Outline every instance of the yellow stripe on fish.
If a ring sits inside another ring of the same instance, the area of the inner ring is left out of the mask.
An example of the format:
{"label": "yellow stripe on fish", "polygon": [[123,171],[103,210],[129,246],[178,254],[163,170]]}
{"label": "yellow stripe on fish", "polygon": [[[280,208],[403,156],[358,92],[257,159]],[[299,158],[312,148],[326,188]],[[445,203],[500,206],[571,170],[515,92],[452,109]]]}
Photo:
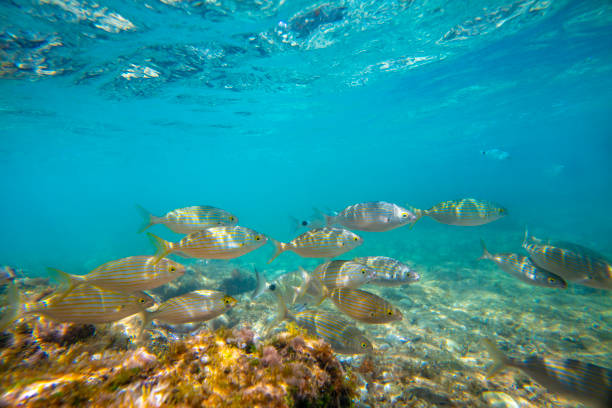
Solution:
{"label": "yellow stripe on fish", "polygon": [[416,217],[414,213],[407,209],[392,203],[382,201],[353,204],[347,207],[335,216],[326,216],[327,226],[331,226],[337,223],[349,229],[364,231],[375,231],[379,232],[391,230],[416,221]]}
{"label": "yellow stripe on fish", "polygon": [[382,256],[371,256],[367,257],[362,257],[354,258],[353,261],[366,265],[375,271],[374,277],[368,283],[383,286],[399,286],[416,282],[420,279],[420,275],[407,265],[395,259]]}
{"label": "yellow stripe on fish", "polygon": [[183,275],[186,267],[176,262],[165,258],[155,264],[155,257],[149,256],[131,256],[103,264],[84,276],[70,275],[59,270],[50,268],[49,270],[70,283],[70,288],[62,295],[65,296],[78,286],[88,284],[107,290],[127,293],[152,289],[167,283]]}
{"label": "yellow stripe on fish", "polygon": [[368,282],[374,277],[375,271],[371,268],[363,264],[351,261],[337,260],[333,260],[322,264],[316,267],[310,276],[318,280],[330,290],[339,287],[345,287],[356,288]]}
{"label": "yellow stripe on fish", "polygon": [[489,223],[507,215],[506,209],[494,203],[488,201],[471,198],[466,198],[459,200],[450,200],[438,204],[428,210],[419,212],[416,216],[427,215],[441,223],[460,226],[477,226]]}
{"label": "yellow stripe on fish", "polygon": [[517,359],[505,356],[490,339],[483,340],[491,357],[494,361],[494,365],[489,370],[487,376],[491,376],[507,367],[513,367],[519,369],[553,393],[581,402],[593,408],[609,408],[612,403],[612,370],[603,367],[573,359],[562,359],[550,357],[542,357],[534,355],[524,360]]}
{"label": "yellow stripe on fish", "polygon": [[531,285],[555,288],[567,288],[567,283],[563,278],[553,273],[538,267],[527,257],[512,253],[505,253],[491,254],[486,248],[484,241],[480,240],[483,250],[483,255],[478,259],[487,259],[492,261],[502,270],[520,280]]}
{"label": "yellow stripe on fish", "polygon": [[58,322],[63,322],[97,324],[113,322],[143,311],[154,304],[153,299],[144,292],[138,292],[131,294],[122,293],[104,290],[90,285],[84,285],[76,288],[67,295],[55,295],[38,303],[23,305],[19,314],[31,314],[42,315]]}
{"label": "yellow stripe on fish", "polygon": [[369,340],[363,336],[362,332],[345,320],[332,314],[326,312],[311,310],[307,310],[299,312],[293,315],[287,308],[280,288],[276,287],[273,291],[277,299],[277,314],[273,322],[267,327],[266,332],[284,320],[294,321],[300,326],[304,328],[311,334],[322,338],[329,342],[332,347],[336,352],[348,354],[359,354],[371,351],[372,346]]}
{"label": "yellow stripe on fish", "polygon": [[248,228],[237,226],[223,226],[221,227],[213,227],[187,235],[178,242],[168,242],[150,233],[147,233],[158,250],[155,256],[155,262],[157,262],[168,254],[173,253],[185,257],[208,259],[232,259],[241,256],[254,250],[265,244],[267,240],[266,236]]}
{"label": "yellow stripe on fish", "polygon": [[194,206],[176,209],[160,217],[153,216],[143,208],[139,206],[139,209],[145,219],[144,224],[139,233],[156,224],[163,224],[174,232],[181,234],[188,234],[202,230],[210,227],[221,226],[233,226],[237,224],[238,218],[234,215],[222,209],[210,206]]}
{"label": "yellow stripe on fish", "polygon": [[542,268],[562,277],[567,281],[591,287],[603,289],[612,290],[612,264],[602,256],[591,250],[580,246],[576,244],[558,242],[546,243],[527,235],[523,243],[523,247],[529,254],[530,258],[534,264]]}
{"label": "yellow stripe on fish", "polygon": [[382,324],[403,319],[400,310],[382,298],[372,293],[358,289],[338,288],[332,291],[330,298],[339,310],[351,317],[364,323],[377,324]]}
{"label": "yellow stripe on fish", "polygon": [[237,300],[220,291],[208,290],[199,290],[171,298],[160,304],[156,310],[146,312],[145,323],[154,320],[159,320],[171,324],[180,324],[210,320],[228,311],[237,304]]}
{"label": "yellow stripe on fish", "polygon": [[305,310],[294,315],[295,320],[299,326],[306,329],[308,333],[322,338],[328,342],[336,352],[346,354],[360,354],[368,352],[373,349],[371,342],[354,326],[346,320],[327,312],[312,310]]}
{"label": "yellow stripe on fish", "polygon": [[332,258],[340,255],[362,244],[363,240],[356,234],[343,228],[331,228],[327,227],[314,229],[307,231],[288,243],[280,242],[273,240],[276,250],[274,254],[268,263],[272,262],[275,258],[283,252],[289,250],[294,252],[303,257],[312,258]]}

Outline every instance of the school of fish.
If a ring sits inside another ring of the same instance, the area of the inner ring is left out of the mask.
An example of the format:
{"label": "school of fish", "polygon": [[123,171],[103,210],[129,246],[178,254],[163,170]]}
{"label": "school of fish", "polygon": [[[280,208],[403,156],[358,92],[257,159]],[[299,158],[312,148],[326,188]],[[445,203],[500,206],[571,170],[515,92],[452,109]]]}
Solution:
{"label": "school of fish", "polygon": [[[363,238],[353,231],[383,232],[406,226],[412,227],[420,218],[427,216],[443,224],[474,227],[489,223],[508,215],[506,209],[492,202],[470,198],[442,202],[425,211],[382,201],[352,204],[334,215],[323,214],[317,219],[305,221],[294,220],[295,227],[310,227],[290,242],[281,242],[251,229],[238,225],[238,217],[230,212],[210,206],[192,206],[173,210],[162,216],[155,216],[138,206],[145,219],[140,232],[160,223],[175,233],[186,234],[179,242],[171,242],[147,232],[156,250],[155,255],[137,255],[104,263],[85,275],[72,275],[56,268],[49,268],[50,275],[69,285],[64,291],[33,303],[23,304],[15,280],[15,270],[9,267],[0,268],[0,284],[8,287],[8,303],[0,320],[0,331],[24,315],[41,315],[59,322],[99,324],[113,322],[135,314],[143,316],[138,342],[153,320],[167,324],[180,324],[207,321],[225,313],[239,302],[222,291],[202,289],[171,298],[158,305],[146,291],[161,286],[181,277],[185,272],[185,266],[166,257],[172,254],[185,258],[214,259],[234,259],[262,247],[270,240],[276,249],[268,264],[285,251],[291,251],[304,258],[319,258],[324,261],[310,273],[300,267],[302,284],[296,287],[282,288],[277,283],[268,283],[263,275],[256,270],[257,286],[251,298],[255,300],[266,293],[273,293],[277,301],[277,314],[268,331],[284,321],[294,322],[311,334],[325,339],[337,353],[360,354],[372,352],[374,346],[352,321],[368,324],[391,324],[404,318],[400,309],[381,297],[361,288],[365,285],[398,286],[419,282],[420,273],[396,259],[376,255],[343,260],[331,260],[363,244]],[[612,263],[594,251],[573,243],[540,240],[526,233],[522,246],[528,255],[513,253],[490,253],[482,241],[483,254],[480,259],[493,261],[502,271],[527,284],[554,289],[563,289],[572,284],[612,291]],[[505,357],[490,340],[485,340],[485,345],[495,363],[488,374],[493,375],[506,367],[516,367],[553,392],[598,408],[612,406],[612,370],[578,361],[535,356],[523,361]],[[328,298],[338,312],[332,313],[316,308]],[[313,306],[307,309],[298,305],[306,296],[314,299]]]}

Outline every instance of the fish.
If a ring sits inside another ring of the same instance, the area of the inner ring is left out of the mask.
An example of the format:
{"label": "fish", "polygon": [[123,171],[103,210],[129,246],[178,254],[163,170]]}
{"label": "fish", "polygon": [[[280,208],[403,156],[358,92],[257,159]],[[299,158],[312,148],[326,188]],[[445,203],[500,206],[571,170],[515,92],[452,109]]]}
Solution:
{"label": "fish", "polygon": [[354,262],[360,263],[374,269],[376,275],[367,283],[382,286],[399,286],[416,282],[420,280],[420,274],[415,271],[407,265],[393,258],[382,256],[370,256],[368,257],[358,257],[353,259]]}
{"label": "fish", "polygon": [[612,408],[612,370],[603,367],[573,359],[564,359],[534,355],[524,360],[508,357],[501,352],[490,339],[483,339],[484,343],[490,356],[495,362],[488,371],[487,378],[492,376],[508,367],[517,368],[553,393],[580,402],[593,408]]}
{"label": "fish", "polygon": [[481,242],[483,253],[479,260],[485,259],[493,261],[499,268],[518,279],[530,285],[565,289],[567,285],[566,281],[561,277],[553,273],[538,267],[533,264],[529,258],[515,253],[505,253],[491,254],[487,249],[483,240]]}
{"label": "fish", "polygon": [[507,209],[488,201],[471,198],[466,198],[459,200],[450,200],[438,204],[428,210],[417,210],[417,220],[424,216],[429,216],[439,222],[444,224],[460,226],[477,226],[486,224],[502,218],[508,214]]}
{"label": "fish", "polygon": [[275,283],[268,283],[263,273],[259,273],[258,269],[254,268],[256,276],[256,287],[251,295],[251,300],[255,300],[260,296],[267,290],[273,291],[277,288]]}
{"label": "fish", "polygon": [[144,316],[144,322],[141,329],[144,330],[152,320],[157,320],[169,324],[181,324],[205,321],[212,319],[228,311],[237,304],[237,300],[221,291],[209,290],[198,290],[171,298],[160,304],[156,310],[152,311],[145,311]]}
{"label": "fish", "polygon": [[413,212],[407,209],[392,203],[382,201],[370,202],[354,204],[347,207],[335,216],[325,215],[328,228],[335,224],[339,224],[351,230],[368,231],[378,232],[387,231],[415,222],[417,218]]}
{"label": "fish", "polygon": [[492,149],[484,150],[480,151],[481,155],[489,159],[496,160],[507,160],[510,158],[510,154],[508,152],[497,149],[496,148]]}
{"label": "fish", "polygon": [[20,296],[15,287],[10,296],[9,317],[4,317],[0,323],[0,330],[13,321],[24,315],[41,315],[57,322],[67,323],[98,324],[115,322],[131,315],[144,312],[146,308],[153,306],[153,298],[144,292],[137,292],[129,294],[105,290],[91,285],[83,285],[74,289],[67,295],[57,294],[39,302],[27,304],[20,304]]}
{"label": "fish", "polygon": [[93,285],[106,290],[128,293],[152,289],[167,283],[185,274],[185,267],[181,264],[165,258],[156,263],[153,256],[132,256],[112,261],[99,266],[86,275],[82,276],[68,274],[58,269],[48,268],[48,270],[60,280],[69,282],[70,287],[62,294],[65,296],[78,286],[85,284]]}
{"label": "fish", "polygon": [[312,258],[330,258],[341,255],[349,251],[362,244],[363,240],[360,236],[346,229],[325,227],[325,228],[312,229],[300,235],[289,243],[285,243],[272,240],[275,246],[275,252],[268,263],[272,262],[275,258],[283,252],[290,250],[303,257]]}
{"label": "fish", "polygon": [[292,216],[288,217],[290,218],[292,233],[295,233],[302,228],[313,229],[318,228],[322,228],[326,226],[325,216],[318,211],[319,210],[314,210],[314,212],[309,218],[305,219],[299,219]]}
{"label": "fish", "polygon": [[612,264],[601,255],[592,250],[573,243],[554,241],[547,242],[529,236],[528,230],[526,232],[522,247],[527,251],[532,262],[539,267],[549,271],[561,277],[567,281],[586,286],[601,289],[612,290]]}
{"label": "fish", "polygon": [[14,268],[9,266],[4,266],[0,267],[0,284],[7,284],[14,281],[14,280],[16,276],[16,272]]}
{"label": "fish", "polygon": [[384,299],[372,293],[360,289],[342,288],[336,288],[331,293],[329,297],[335,305],[340,311],[356,320],[366,323],[373,324],[382,324],[402,320],[403,317],[401,311]]}
{"label": "fish", "polygon": [[234,215],[225,210],[210,206],[192,206],[173,210],[163,216],[159,217],[153,215],[141,206],[137,206],[145,220],[143,225],[138,232],[142,232],[150,227],[157,224],[163,224],[175,233],[182,234],[188,234],[202,230],[210,227],[221,226],[235,226],[238,222],[238,218]]}
{"label": "fish", "polygon": [[319,280],[322,284],[329,289],[333,289],[338,287],[357,288],[371,280],[374,276],[375,270],[363,264],[351,261],[339,260],[334,260],[318,265],[310,276],[315,279]]}
{"label": "fish", "polygon": [[339,287],[352,288],[357,288],[364,284],[368,283],[374,276],[375,270],[363,264],[351,261],[341,260],[336,260],[323,263],[316,267],[310,275],[302,267],[298,268],[302,271],[303,281],[301,286],[295,289],[295,293],[293,303],[303,295],[307,293],[318,299],[317,303],[322,303],[325,298],[328,297],[332,290]]}
{"label": "fish", "polygon": [[317,310],[306,310],[300,311],[294,314],[290,313],[287,308],[280,291],[276,291],[275,294],[277,298],[277,315],[273,323],[268,327],[268,331],[273,327],[285,320],[294,322],[299,326],[305,329],[309,334],[323,339],[330,344],[333,350],[338,353],[345,354],[362,354],[371,352],[373,349],[372,343],[365,337],[361,331],[348,321],[333,314],[328,312]]}
{"label": "fish", "polygon": [[236,226],[222,226],[220,227],[213,227],[187,235],[178,242],[172,242],[166,241],[150,233],[147,234],[157,249],[154,262],[157,262],[172,252],[180,256],[185,257],[208,259],[232,259],[241,256],[254,250],[264,245],[268,241],[266,236],[246,227]]}

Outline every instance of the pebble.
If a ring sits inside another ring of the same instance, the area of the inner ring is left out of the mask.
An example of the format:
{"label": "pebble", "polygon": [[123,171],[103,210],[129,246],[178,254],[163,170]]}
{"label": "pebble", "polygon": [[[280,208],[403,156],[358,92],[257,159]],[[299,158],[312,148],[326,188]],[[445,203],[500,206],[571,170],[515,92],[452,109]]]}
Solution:
{"label": "pebble", "polygon": [[483,400],[484,400],[488,407],[493,408],[519,408],[517,402],[508,395],[502,392],[486,391],[481,396]]}

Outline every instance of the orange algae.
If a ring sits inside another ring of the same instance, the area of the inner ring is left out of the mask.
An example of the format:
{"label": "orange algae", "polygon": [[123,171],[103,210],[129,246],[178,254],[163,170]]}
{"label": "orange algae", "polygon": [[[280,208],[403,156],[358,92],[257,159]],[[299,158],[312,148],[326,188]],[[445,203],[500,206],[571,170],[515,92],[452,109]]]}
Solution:
{"label": "orange algae", "polygon": [[[113,335],[111,330],[101,330],[92,336],[87,328],[80,328],[76,325],[63,325],[32,319],[23,324],[13,335],[12,344],[0,351],[0,404],[11,406],[24,405],[35,407],[70,406],[102,406],[179,407],[202,406],[235,407],[350,406],[355,393],[355,378],[345,373],[330,347],[324,342],[305,337],[298,331],[281,333],[264,344],[253,344],[253,332],[246,328],[230,330],[204,331],[188,339],[168,343],[166,347],[147,346],[136,349],[115,348],[107,338]],[[57,337],[57,333],[68,333],[72,342],[75,333],[85,336],[70,344]]]}

